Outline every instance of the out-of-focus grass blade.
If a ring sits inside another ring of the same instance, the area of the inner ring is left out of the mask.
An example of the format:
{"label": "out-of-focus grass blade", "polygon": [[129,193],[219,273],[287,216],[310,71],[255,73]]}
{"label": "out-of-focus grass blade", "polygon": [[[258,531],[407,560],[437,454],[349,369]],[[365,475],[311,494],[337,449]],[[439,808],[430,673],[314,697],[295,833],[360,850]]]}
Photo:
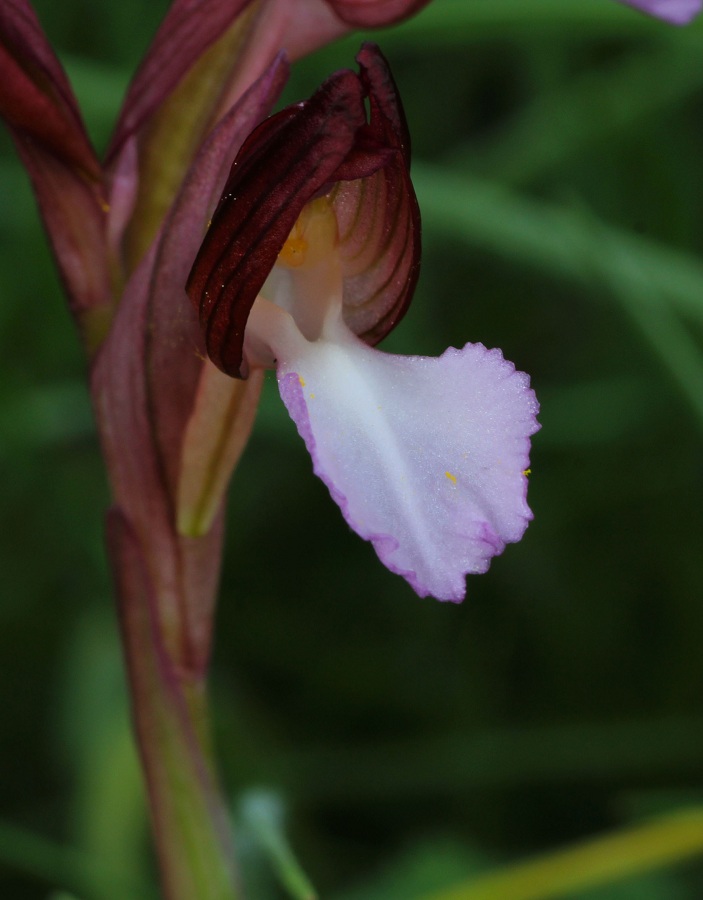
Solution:
{"label": "out-of-focus grass blade", "polygon": [[678,771],[684,778],[696,772],[703,754],[703,718],[669,718],[609,723],[596,722],[527,728],[510,728],[441,735],[426,739],[359,743],[342,748],[314,747],[287,755],[286,762],[295,776],[296,788],[306,800],[340,801],[372,798],[377,804],[387,798],[457,796],[457,792],[613,780],[619,778],[655,778]]}
{"label": "out-of-focus grass blade", "polygon": [[80,57],[63,57],[62,60],[79,102],[80,108],[92,138],[98,148],[102,148],[106,143],[115,120],[129,81],[130,72]]}
{"label": "out-of-focus grass blade", "polygon": [[298,862],[287,840],[284,829],[284,809],[280,798],[272,791],[260,789],[249,791],[242,799],[239,807],[243,825],[255,838],[259,846],[266,854],[280,883],[294,900],[316,900],[317,894],[310,881]]}
{"label": "out-of-focus grass blade", "polygon": [[649,871],[675,863],[703,852],[703,809],[691,809],[645,824],[588,841],[523,863],[513,864],[465,885],[451,888],[429,896],[426,900],[545,900]]}
{"label": "out-of-focus grass blade", "polygon": [[123,878],[121,873],[104,867],[94,859],[69,847],[63,846],[10,823],[0,821],[0,863],[49,883],[64,886],[69,890],[76,893],[84,900],[124,900],[127,896],[133,900],[156,900],[155,895]]}
{"label": "out-of-focus grass blade", "polygon": [[413,166],[413,178],[418,194],[427,231],[460,240],[551,274],[578,281],[597,289],[610,286],[614,275],[611,254],[604,254],[604,248],[630,261],[650,287],[650,298],[661,305],[674,304],[680,312],[703,322],[703,263],[680,251],[613,226],[599,223],[597,228],[580,210],[561,207],[519,194],[505,186],[464,175],[449,173],[435,166],[419,163]]}
{"label": "out-of-focus grass blade", "polygon": [[[387,31],[382,38],[384,46],[420,41],[424,49],[430,46],[464,45],[491,37],[534,36],[545,30],[557,30],[561,40],[573,39],[581,41],[604,35],[616,36],[655,35],[663,39],[675,36],[676,30],[611,0],[509,0],[435,0],[422,13],[395,29]],[[700,29],[694,26],[693,30],[702,36]]]}
{"label": "out-of-focus grass blade", "polygon": [[682,311],[703,321],[703,265],[685,254],[603,223],[579,210],[559,208],[515,194],[508,189],[422,165],[413,172],[427,225],[439,231],[444,229],[470,242],[549,271],[580,280],[603,289],[619,301],[670,372],[703,427],[703,357],[691,335],[675,314]]}
{"label": "out-of-focus grass blade", "polygon": [[65,647],[59,681],[57,744],[73,774],[72,838],[75,845],[89,857],[102,860],[105,867],[123,872],[123,877],[134,883],[145,882],[150,877],[144,866],[148,832],[143,783],[131,732],[120,650],[113,616],[108,604],[87,610],[74,624]]}
{"label": "out-of-focus grass blade", "polygon": [[640,50],[623,60],[599,69],[591,69],[549,92],[541,93],[492,136],[488,144],[455,147],[446,158],[448,162],[471,164],[472,168],[483,173],[500,173],[501,180],[513,184],[530,182],[576,154],[625,132],[630,131],[680,104],[703,86],[703,67],[701,63],[701,42],[698,34],[693,41],[684,31],[679,41]]}
{"label": "out-of-focus grass blade", "polygon": [[650,385],[633,376],[599,377],[570,384],[541,385],[539,392],[541,407],[540,419],[543,428],[540,434],[540,446],[549,448],[582,447],[601,443],[626,442],[629,435],[637,435],[657,405],[649,389]]}
{"label": "out-of-focus grass blade", "polygon": [[28,233],[38,233],[37,216],[33,201],[29,201],[29,181],[25,171],[16,158],[9,156],[9,158],[0,158],[0,183],[2,191],[2,204],[0,204],[0,237],[5,245],[8,240],[20,233],[23,237]]}
{"label": "out-of-focus grass blade", "polygon": [[703,353],[691,334],[670,306],[658,302],[650,284],[635,261],[621,248],[603,243],[604,256],[609,262],[608,269],[612,277],[612,293],[655,352],[688,401],[703,429]]}
{"label": "out-of-focus grass blade", "polygon": [[385,862],[379,870],[374,872],[371,880],[334,895],[335,900],[413,900],[452,884],[465,882],[492,868],[494,860],[479,849],[463,841],[440,837],[416,840],[409,844],[389,862]]}
{"label": "out-of-focus grass blade", "polygon": [[0,459],[12,452],[33,450],[93,437],[94,429],[87,391],[84,385],[74,381],[64,381],[23,390],[0,393]]}

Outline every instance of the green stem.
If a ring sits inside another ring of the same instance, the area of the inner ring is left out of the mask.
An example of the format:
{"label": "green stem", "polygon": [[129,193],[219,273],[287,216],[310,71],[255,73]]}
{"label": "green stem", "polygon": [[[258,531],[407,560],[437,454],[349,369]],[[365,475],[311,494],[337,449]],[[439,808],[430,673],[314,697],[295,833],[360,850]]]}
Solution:
{"label": "green stem", "polygon": [[166,900],[234,900],[239,896],[228,817],[211,758],[205,674],[195,675],[178,664],[167,651],[157,612],[158,606],[138,541],[122,515],[114,510],[108,520],[108,537],[118,590],[124,651],[128,670],[134,725],[147,787],[164,893]]}

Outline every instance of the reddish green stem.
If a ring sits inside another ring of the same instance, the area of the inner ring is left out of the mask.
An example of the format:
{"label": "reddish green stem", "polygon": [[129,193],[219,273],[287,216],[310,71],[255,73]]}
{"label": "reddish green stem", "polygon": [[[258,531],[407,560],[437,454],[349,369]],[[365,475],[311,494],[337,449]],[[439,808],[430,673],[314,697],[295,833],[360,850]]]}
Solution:
{"label": "reddish green stem", "polygon": [[140,545],[124,517],[116,510],[108,517],[108,536],[118,593],[123,643],[129,679],[134,725],[147,787],[164,893],[166,900],[231,900],[240,896],[235,873],[230,829],[225,805],[221,796],[210,753],[205,674],[189,672],[170,656],[160,625],[157,601]]}

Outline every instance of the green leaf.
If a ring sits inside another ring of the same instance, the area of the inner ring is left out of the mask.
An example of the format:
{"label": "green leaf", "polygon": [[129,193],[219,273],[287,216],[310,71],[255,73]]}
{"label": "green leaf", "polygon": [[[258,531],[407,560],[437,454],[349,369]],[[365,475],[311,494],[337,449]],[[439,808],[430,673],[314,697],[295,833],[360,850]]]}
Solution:
{"label": "green leaf", "polygon": [[596,289],[612,282],[614,274],[612,258],[603,258],[604,247],[610,247],[613,253],[628,258],[650,285],[653,297],[662,303],[672,303],[683,313],[703,321],[703,263],[676,249],[605,223],[594,224],[594,218],[584,216],[583,210],[561,206],[517,193],[504,185],[446,171],[425,163],[416,163],[413,167],[413,178],[419,197],[425,225],[430,234],[457,239],[556,276],[570,279]]}
{"label": "green leaf", "polygon": [[412,900],[430,891],[434,891],[460,880],[473,876],[487,868],[489,860],[475,849],[448,838],[421,841],[408,847],[401,855],[384,868],[371,884],[365,884],[342,894],[336,900]]}
{"label": "green leaf", "polygon": [[55,884],[59,884],[75,891],[87,900],[123,900],[127,897],[137,900],[156,900],[154,895],[125,878],[122,873],[103,866],[101,862],[70,847],[62,845],[8,822],[0,821],[0,862],[9,867],[29,874],[38,879]]}
{"label": "green leaf", "polygon": [[675,29],[667,29],[659,22],[609,0],[522,0],[436,0],[420,14],[384,36],[384,46],[419,41],[425,50],[430,46],[445,46],[449,44],[464,46],[495,36],[503,40],[517,33],[524,38],[526,32],[529,37],[558,29],[561,37],[580,41],[604,35],[655,35],[664,39],[677,33]]}
{"label": "green leaf", "polygon": [[658,355],[688,401],[699,423],[703,427],[703,356],[681,314],[703,322],[703,264],[681,252],[599,221],[587,211],[556,206],[517,194],[506,187],[452,174],[424,164],[415,167],[414,177],[428,230],[456,238],[555,275],[578,281],[591,288],[590,296],[597,297],[605,287],[609,296],[618,301]]}
{"label": "green leaf", "polygon": [[558,81],[552,89],[539,92],[500,127],[491,132],[490,139],[482,145],[475,141],[452,149],[445,159],[452,164],[469,164],[480,172],[499,174],[502,180],[515,184],[523,184],[544,175],[571,158],[624,133],[630,133],[680,105],[699,90],[703,84],[700,35],[683,32],[677,42],[665,41],[661,47],[639,49],[621,60],[596,68],[588,68],[585,73]]}
{"label": "green leaf", "polygon": [[512,864],[464,885],[431,895],[425,900],[543,900],[558,897],[568,892],[584,889],[663,867],[703,852],[703,808],[694,808],[642,825],[591,840],[522,863]]}

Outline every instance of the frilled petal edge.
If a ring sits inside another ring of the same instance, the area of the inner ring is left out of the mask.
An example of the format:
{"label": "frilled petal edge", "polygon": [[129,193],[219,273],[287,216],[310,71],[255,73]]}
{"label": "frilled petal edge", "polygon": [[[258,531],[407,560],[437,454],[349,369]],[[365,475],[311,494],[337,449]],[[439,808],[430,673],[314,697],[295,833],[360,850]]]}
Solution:
{"label": "frilled petal edge", "polygon": [[621,2],[673,24],[683,25],[691,21],[703,8],[703,0],[621,0]]}
{"label": "frilled petal edge", "polygon": [[468,344],[461,350],[450,348],[439,358],[391,356],[379,352],[351,337],[342,343],[318,341],[278,366],[280,394],[311,454],[315,473],[325,482],[348,523],[362,538],[371,541],[381,561],[392,571],[403,576],[420,596],[431,595],[441,600],[461,601],[465,594],[465,574],[486,572],[492,557],[502,552],[506,543],[520,540],[532,515],[526,501],[530,437],[537,429],[538,405],[527,376],[505,360],[499,350],[489,350],[480,344]]}

